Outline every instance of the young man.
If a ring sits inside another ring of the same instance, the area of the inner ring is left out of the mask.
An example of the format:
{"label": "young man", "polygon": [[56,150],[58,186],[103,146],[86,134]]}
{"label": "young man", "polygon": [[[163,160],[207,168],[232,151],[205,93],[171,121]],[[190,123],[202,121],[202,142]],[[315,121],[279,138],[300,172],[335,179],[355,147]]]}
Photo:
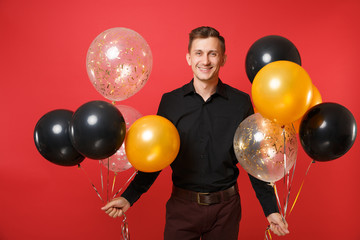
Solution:
{"label": "young man", "polygon": [[[245,118],[253,113],[253,109],[249,95],[227,85],[219,79],[219,70],[226,63],[225,41],[218,31],[210,27],[200,27],[193,30],[190,34],[189,44],[186,59],[193,72],[193,79],[187,84],[169,93],[164,94],[159,105],[158,114],[167,118],[176,126],[180,135],[180,150],[178,156],[171,165],[172,170],[173,190],[171,196],[166,205],[166,222],[164,236],[164,240],[209,239],[238,239],[239,224],[241,217],[241,209],[237,181],[239,173],[233,147],[233,138],[237,127]],[[145,192],[149,189],[159,173],[147,173],[139,172],[135,178],[120,198],[115,199],[102,208],[110,217],[119,217]],[[282,218],[278,211],[274,189],[268,184],[249,175],[251,182],[272,230],[276,235],[284,235],[288,233],[287,223]]]}

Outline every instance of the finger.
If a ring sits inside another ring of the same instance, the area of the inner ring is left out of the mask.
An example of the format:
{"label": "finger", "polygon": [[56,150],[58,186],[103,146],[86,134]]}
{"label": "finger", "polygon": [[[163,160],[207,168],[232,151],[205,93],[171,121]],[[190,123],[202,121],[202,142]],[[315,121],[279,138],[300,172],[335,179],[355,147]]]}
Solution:
{"label": "finger", "polygon": [[271,224],[270,227],[270,229],[274,234],[279,235],[279,233],[277,229],[276,230],[276,225],[275,224]]}
{"label": "finger", "polygon": [[112,217],[114,218],[118,217],[119,212],[121,212],[120,208],[119,210],[118,208]]}
{"label": "finger", "polygon": [[108,208],[105,213],[108,214],[113,211],[114,208],[112,207],[110,208]]}
{"label": "finger", "polygon": [[118,217],[121,217],[123,214],[123,210],[120,210],[118,213]]}
{"label": "finger", "polygon": [[284,220],[280,222],[278,226],[282,233],[283,232],[284,234],[288,234],[289,233],[288,226],[287,222]]}
{"label": "finger", "polygon": [[283,236],[284,234],[281,230],[277,224],[271,224],[270,230],[271,229],[273,233],[279,236]]}
{"label": "finger", "polygon": [[120,217],[124,214],[123,213],[122,209],[116,209],[116,211],[113,216],[113,218]]}
{"label": "finger", "polygon": [[288,224],[286,220],[284,220],[284,224],[286,228],[288,228]]}
{"label": "finger", "polygon": [[277,231],[279,234],[279,236],[283,236],[287,234],[286,233],[278,224],[276,227]]}
{"label": "finger", "polygon": [[118,203],[119,205],[119,203],[118,199],[113,199],[113,200],[109,202],[104,206],[100,209],[105,210],[109,209],[107,208],[115,207]]}
{"label": "finger", "polygon": [[286,226],[279,226],[280,231],[284,233],[285,234],[283,235],[288,234],[290,233],[288,229],[287,230]]}
{"label": "finger", "polygon": [[111,218],[112,217],[116,214],[117,210],[116,208],[111,209],[113,210],[108,214]]}
{"label": "finger", "polygon": [[100,209],[105,211],[112,207],[113,207],[113,202],[110,202],[108,203],[104,206]]}

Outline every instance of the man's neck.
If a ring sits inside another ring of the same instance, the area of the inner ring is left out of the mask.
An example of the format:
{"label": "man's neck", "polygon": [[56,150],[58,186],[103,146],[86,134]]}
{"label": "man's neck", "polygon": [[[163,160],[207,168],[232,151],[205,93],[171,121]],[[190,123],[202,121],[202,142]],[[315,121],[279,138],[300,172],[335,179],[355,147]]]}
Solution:
{"label": "man's neck", "polygon": [[219,79],[217,78],[212,80],[208,80],[202,81],[195,78],[194,77],[194,82],[193,82],[196,93],[198,93],[204,100],[205,102],[214,92],[215,94],[217,86]]}

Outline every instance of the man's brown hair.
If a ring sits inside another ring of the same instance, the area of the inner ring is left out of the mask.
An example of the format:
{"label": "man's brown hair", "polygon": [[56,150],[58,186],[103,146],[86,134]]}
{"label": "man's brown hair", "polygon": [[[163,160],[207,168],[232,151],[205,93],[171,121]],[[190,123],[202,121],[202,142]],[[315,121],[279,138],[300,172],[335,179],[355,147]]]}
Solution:
{"label": "man's brown hair", "polygon": [[211,27],[206,26],[202,26],[192,30],[189,34],[189,36],[188,51],[190,52],[193,40],[199,38],[203,38],[214,37],[219,39],[220,41],[221,48],[223,55],[225,52],[225,40],[220,34],[217,30]]}

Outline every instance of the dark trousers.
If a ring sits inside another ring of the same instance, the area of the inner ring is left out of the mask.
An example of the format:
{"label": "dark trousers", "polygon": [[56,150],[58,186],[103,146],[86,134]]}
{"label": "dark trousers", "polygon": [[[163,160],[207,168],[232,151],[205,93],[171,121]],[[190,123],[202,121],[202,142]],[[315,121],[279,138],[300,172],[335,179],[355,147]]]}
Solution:
{"label": "dark trousers", "polygon": [[224,239],[229,240],[238,240],[239,225],[241,217],[240,195],[237,193],[228,200],[215,204],[206,206],[197,204],[198,203],[182,199],[172,195],[166,205],[166,220],[164,236],[164,240],[220,240]]}

